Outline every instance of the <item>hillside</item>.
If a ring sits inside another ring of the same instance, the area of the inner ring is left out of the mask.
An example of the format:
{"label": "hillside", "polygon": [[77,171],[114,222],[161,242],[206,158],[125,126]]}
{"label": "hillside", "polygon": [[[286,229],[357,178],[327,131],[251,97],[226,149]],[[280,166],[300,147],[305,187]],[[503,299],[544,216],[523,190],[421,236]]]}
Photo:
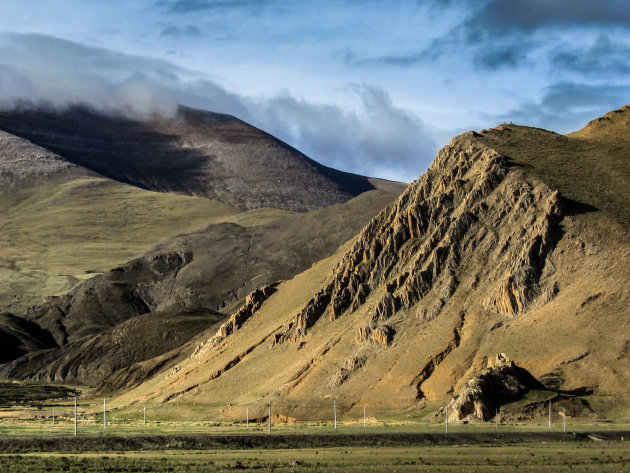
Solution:
{"label": "hillside", "polygon": [[[268,134],[231,116],[182,107],[175,118],[151,117],[143,120],[105,114],[79,106],[63,110],[24,109],[0,112],[0,129],[53,152],[67,163],[71,163],[117,181],[153,191],[199,196],[215,200],[242,210],[267,207],[302,212],[346,201],[366,191],[381,187],[381,182],[323,166]],[[399,193],[405,187],[398,184]]]}
{"label": "hillside", "polygon": [[[64,175],[0,195],[0,210],[3,216],[0,226],[0,241],[4,242],[0,249],[0,310],[22,313],[30,306],[41,304],[46,296],[56,296],[68,291],[82,281],[124,263],[152,246],[158,241],[174,233],[190,231],[202,226],[232,218],[241,213],[235,209],[210,199],[153,192],[97,176],[72,176]],[[279,217],[286,212],[277,211]]]}
{"label": "hillside", "polygon": [[382,191],[370,191],[348,202],[305,213],[283,215],[271,210],[256,210],[240,214],[189,232],[164,239],[140,257],[81,283],[67,294],[49,298],[42,304],[29,308],[23,317],[42,328],[54,338],[53,349],[41,352],[33,351],[5,366],[0,372],[2,376],[95,385],[114,372],[135,362],[148,359],[180,346],[198,333],[224,319],[239,307],[250,292],[272,282],[290,278],[331,253],[360,230],[378,211],[394,199],[396,195]]}
{"label": "hillside", "polygon": [[271,401],[277,413],[301,419],[319,418],[330,410],[329,402],[335,399],[341,416],[358,416],[362,408],[401,415],[431,414],[460,391],[466,382],[499,353],[505,353],[541,381],[566,392],[593,393],[581,401],[598,413],[630,408],[628,359],[630,348],[630,294],[626,282],[630,274],[630,240],[627,226],[630,150],[630,107],[625,107],[594,122],[578,133],[562,136],[542,130],[512,125],[460,135],[440,151],[429,170],[367,225],[354,240],[332,256],[283,284],[254,313],[237,313],[224,328],[208,330],[169,359],[174,360],[149,381],[119,396],[112,405],[123,407],[145,402],[182,415],[196,403],[219,418],[239,419],[244,415],[244,406],[262,406]]}
{"label": "hillside", "polygon": [[[181,107],[176,117],[133,119],[76,106],[63,110],[25,108],[0,111],[0,267],[0,337],[5,342],[2,363],[25,355],[21,368],[10,375],[95,384],[122,366],[152,357],[176,347],[221,320],[243,303],[246,294],[258,286],[292,276],[335,250],[403,189],[403,184],[344,173],[320,165],[280,141],[234,117]],[[111,343],[111,337],[132,341],[134,349],[116,355],[93,347]],[[157,338],[142,337],[142,328],[151,325]]]}

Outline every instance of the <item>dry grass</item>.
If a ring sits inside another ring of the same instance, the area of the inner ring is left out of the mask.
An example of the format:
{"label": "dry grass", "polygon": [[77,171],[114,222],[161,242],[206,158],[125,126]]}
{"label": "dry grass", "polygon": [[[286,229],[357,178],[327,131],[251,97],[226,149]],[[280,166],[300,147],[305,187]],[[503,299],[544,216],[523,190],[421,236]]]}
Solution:
{"label": "dry grass", "polygon": [[[65,292],[82,280],[117,266],[137,255],[165,237],[190,231],[209,224],[233,219],[241,213],[231,207],[208,199],[147,191],[132,186],[101,178],[80,178],[57,185],[43,185],[0,197],[0,211],[3,215],[0,232],[0,284],[3,288],[0,298],[0,305],[19,312],[26,306],[42,300],[42,295],[53,295]],[[254,224],[266,223],[288,213],[279,211],[257,210],[240,217],[236,221]]]}

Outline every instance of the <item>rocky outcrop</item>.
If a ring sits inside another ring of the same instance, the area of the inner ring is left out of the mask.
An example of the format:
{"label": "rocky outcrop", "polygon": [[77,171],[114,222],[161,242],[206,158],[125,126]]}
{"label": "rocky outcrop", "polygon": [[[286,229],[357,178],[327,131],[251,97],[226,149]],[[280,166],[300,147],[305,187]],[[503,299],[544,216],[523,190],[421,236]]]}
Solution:
{"label": "rocky outcrop", "polygon": [[356,357],[358,356],[353,356],[346,361],[344,366],[333,376],[328,384],[328,389],[334,389],[342,385],[351,375],[362,367],[363,367],[366,361],[366,357],[364,356]]}
{"label": "rocky outcrop", "polygon": [[348,312],[363,310],[368,319],[359,321],[356,334],[357,344],[376,339],[385,345],[391,341],[393,330],[388,320],[402,310],[408,310],[430,295],[432,303],[423,305],[417,314],[426,321],[436,318],[461,285],[457,275],[467,263],[467,279],[473,282],[465,289],[483,291],[487,294],[483,305],[486,310],[504,315],[515,316],[523,313],[544,293],[543,303],[553,298],[558,289],[553,282],[540,283],[553,273],[553,265],[547,265],[548,257],[560,235],[558,224],[563,215],[561,198],[558,193],[539,181],[523,179],[522,173],[516,178],[507,158],[483,144],[476,133],[471,132],[455,138],[450,145],[443,148],[428,171],[402,194],[399,200],[384,210],[364,228],[353,247],[338,264],[329,281],[306,305],[278,339],[299,341],[324,315],[333,320]]}
{"label": "rocky outcrop", "polygon": [[274,293],[275,293],[280,282],[275,282],[260,288],[258,288],[248,295],[243,306],[234,314],[230,317],[228,321],[221,325],[216,335],[218,337],[224,338],[228,336],[239,329],[245,321],[249,319],[262,305],[265,300]]}
{"label": "rocky outcrop", "polygon": [[543,385],[539,382],[526,370],[517,366],[513,362],[507,361],[494,363],[478,375],[467,381],[459,395],[451,401],[448,407],[448,416],[450,421],[471,420],[487,421],[495,416],[496,411],[501,405],[519,400],[527,393],[533,389],[545,389]]}

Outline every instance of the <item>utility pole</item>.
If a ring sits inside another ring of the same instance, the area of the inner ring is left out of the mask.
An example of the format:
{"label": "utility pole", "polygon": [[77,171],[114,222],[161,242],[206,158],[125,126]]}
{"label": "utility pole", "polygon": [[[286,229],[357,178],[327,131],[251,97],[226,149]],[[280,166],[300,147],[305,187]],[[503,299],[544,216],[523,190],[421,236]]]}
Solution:
{"label": "utility pole", "polygon": [[566,432],[566,411],[563,407],[563,432]]}
{"label": "utility pole", "polygon": [[551,429],[552,425],[552,410],[551,399],[549,402],[549,406],[548,423],[548,428]]}
{"label": "utility pole", "polygon": [[103,399],[103,428],[106,429],[106,401],[107,400]]}
{"label": "utility pole", "polygon": [[75,395],[74,400],[74,436],[77,436],[77,399]]}
{"label": "utility pole", "polygon": [[336,406],[336,400],[333,400],[334,414],[334,428],[337,429],[337,423]]}
{"label": "utility pole", "polygon": [[271,434],[271,404],[269,401],[268,408],[268,433]]}
{"label": "utility pole", "polygon": [[448,407],[446,407],[445,416],[445,430],[447,434],[448,432]]}

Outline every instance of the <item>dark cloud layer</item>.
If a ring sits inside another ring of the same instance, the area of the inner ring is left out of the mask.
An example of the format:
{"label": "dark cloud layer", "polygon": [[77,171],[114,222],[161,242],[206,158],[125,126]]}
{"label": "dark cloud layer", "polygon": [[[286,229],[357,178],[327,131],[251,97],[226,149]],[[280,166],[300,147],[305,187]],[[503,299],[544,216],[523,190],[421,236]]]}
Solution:
{"label": "dark cloud layer", "polygon": [[626,0],[490,0],[480,8],[474,11],[464,24],[468,39],[472,41],[478,40],[487,35],[495,36],[500,35],[512,35],[515,31],[528,32],[542,28],[600,26],[618,26],[626,28],[630,25],[630,9]]}
{"label": "dark cloud layer", "polygon": [[530,42],[520,42],[516,44],[493,45],[483,48],[475,53],[473,60],[475,66],[482,69],[496,70],[503,67],[516,67],[526,61],[529,52],[532,46]]}
{"label": "dark cloud layer", "polygon": [[190,24],[180,28],[180,27],[173,25],[168,26],[161,31],[160,36],[171,36],[175,37],[182,36],[193,37],[197,37],[201,36],[200,30],[195,26]]}
{"label": "dark cloud layer", "polygon": [[590,47],[566,49],[555,53],[551,59],[551,65],[556,69],[561,69],[576,72],[587,75],[597,75],[608,74],[625,75],[630,73],[630,46],[624,43],[612,41],[608,35],[600,35]]}
{"label": "dark cloud layer", "polygon": [[261,5],[270,2],[266,0],[179,0],[169,1],[161,0],[157,2],[157,6],[164,7],[169,11],[173,13],[185,14],[215,9],[229,9],[239,7],[251,7],[257,5]]}
{"label": "dark cloud layer", "polygon": [[[467,51],[474,67],[491,70],[506,67],[515,68],[525,63],[530,52],[557,41],[556,33],[604,27],[630,30],[630,6],[626,0],[489,0],[485,1],[469,0],[432,0],[432,10],[444,15],[448,14],[449,8],[467,11],[463,20],[441,37],[435,38],[428,47],[415,51],[362,58],[353,53],[346,54],[346,63],[359,64],[377,64],[406,67],[433,61],[449,55],[457,56]],[[582,72],[590,72],[590,65],[618,70],[622,70],[620,54],[611,48],[615,43],[610,41],[606,44],[600,44],[598,49],[590,51],[591,56],[598,53],[614,57],[608,61],[582,61],[575,57],[575,51],[564,51],[567,45],[559,44],[557,54],[553,61],[554,66],[569,68]],[[546,40],[532,41],[534,33],[547,36]],[[611,51],[604,51],[607,46]]]}
{"label": "dark cloud layer", "polygon": [[531,101],[525,103],[520,107],[502,115],[503,119],[531,126],[539,126],[556,130],[577,130],[586,124],[590,120],[611,110],[611,104],[623,105],[630,101],[630,83],[623,85],[595,85],[580,83],[560,82],[546,88],[541,99],[537,102]]}

